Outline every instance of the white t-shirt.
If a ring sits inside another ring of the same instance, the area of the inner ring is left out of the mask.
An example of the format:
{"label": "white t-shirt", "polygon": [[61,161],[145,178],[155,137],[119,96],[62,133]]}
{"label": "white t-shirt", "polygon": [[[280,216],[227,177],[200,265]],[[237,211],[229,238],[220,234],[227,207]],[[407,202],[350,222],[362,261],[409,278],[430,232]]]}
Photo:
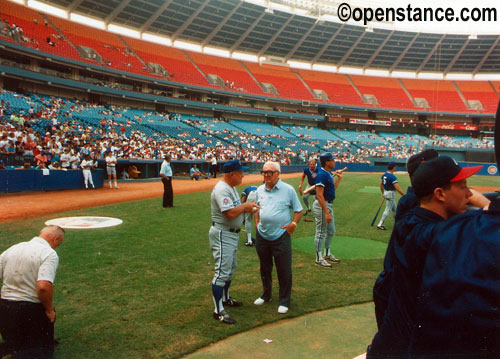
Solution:
{"label": "white t-shirt", "polygon": [[55,279],[59,259],[55,250],[51,248],[48,242],[42,238],[38,237],[34,237],[31,241],[17,244],[8,249],[0,255],[0,278],[3,282],[1,293],[1,299],[20,301],[26,301],[39,303],[37,292],[37,281],[45,280],[53,283]]}

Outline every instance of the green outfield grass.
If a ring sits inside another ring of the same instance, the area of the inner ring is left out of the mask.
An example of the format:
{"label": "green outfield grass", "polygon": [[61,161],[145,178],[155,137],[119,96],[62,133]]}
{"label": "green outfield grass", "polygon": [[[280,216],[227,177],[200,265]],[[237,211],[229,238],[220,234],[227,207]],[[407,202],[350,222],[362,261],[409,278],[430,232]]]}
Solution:
{"label": "green outfield grass", "polygon": [[[55,303],[57,312],[56,335],[60,342],[56,350],[56,358],[176,358],[236,333],[283,319],[330,308],[371,301],[373,283],[382,266],[382,256],[391,231],[379,231],[369,225],[381,201],[380,193],[360,192],[364,187],[377,187],[380,175],[347,173],[338,191],[334,206],[337,235],[343,237],[334,242],[334,251],[343,261],[330,269],[315,267],[313,249],[314,223],[300,222],[294,236],[292,307],[286,316],[277,315],[277,302],[257,308],[251,304],[261,293],[258,259],[254,248],[244,247],[245,234],[241,233],[237,270],[232,287],[232,296],[246,304],[230,311],[238,323],[232,326],[224,325],[212,319],[213,306],[210,287],[213,270],[213,260],[208,244],[208,230],[210,226],[210,191],[175,196],[175,209],[162,209],[160,198],[104,206],[0,224],[0,253],[14,243],[27,240],[36,235],[46,220],[70,215],[92,215],[116,217],[123,220],[123,225],[105,229],[83,230],[68,230],[64,243],[58,249],[60,262],[55,285]],[[476,177],[469,182],[478,185],[498,185],[498,178],[486,178]],[[408,182],[407,175],[398,175],[402,188],[406,189]],[[299,179],[287,181],[297,188]],[[391,217],[385,225],[392,229],[393,222]]]}

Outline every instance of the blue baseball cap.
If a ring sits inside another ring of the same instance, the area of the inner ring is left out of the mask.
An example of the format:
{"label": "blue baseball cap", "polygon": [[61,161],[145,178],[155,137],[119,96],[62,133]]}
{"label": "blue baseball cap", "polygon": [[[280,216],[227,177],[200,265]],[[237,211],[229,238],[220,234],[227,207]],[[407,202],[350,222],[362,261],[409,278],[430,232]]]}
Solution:
{"label": "blue baseball cap", "polygon": [[223,166],[223,171],[224,173],[228,173],[238,171],[244,171],[248,170],[248,167],[242,165],[240,161],[241,160],[235,159],[225,163]]}
{"label": "blue baseball cap", "polygon": [[320,162],[330,161],[335,159],[332,153],[328,152],[324,153],[323,152],[320,156]]}
{"label": "blue baseball cap", "polygon": [[396,167],[396,163],[392,161],[390,162],[389,162],[387,166],[389,169],[394,168]]}

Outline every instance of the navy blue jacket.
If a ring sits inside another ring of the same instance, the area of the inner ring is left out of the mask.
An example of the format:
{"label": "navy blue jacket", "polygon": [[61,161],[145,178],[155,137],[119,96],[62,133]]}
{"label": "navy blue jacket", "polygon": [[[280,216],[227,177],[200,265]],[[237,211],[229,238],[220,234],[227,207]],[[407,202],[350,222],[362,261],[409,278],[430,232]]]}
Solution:
{"label": "navy blue jacket", "polygon": [[413,336],[412,351],[417,358],[444,357],[450,356],[464,358],[500,358],[500,197],[492,202],[489,212],[480,210],[462,214],[436,226],[429,237],[432,242],[425,264],[416,315],[416,324]]}
{"label": "navy blue jacket", "polygon": [[407,190],[407,193],[403,196],[402,196],[398,202],[397,208],[395,216],[395,221],[399,221],[405,213],[411,209],[416,207],[420,205],[420,202],[418,198],[415,194],[412,187],[410,185]]}
{"label": "navy blue jacket", "polygon": [[372,358],[382,354],[403,355],[408,352],[410,340],[414,325],[416,303],[420,288],[423,267],[430,243],[429,238],[429,233],[436,223],[444,220],[441,216],[424,208],[418,207],[406,213],[400,221],[396,222],[389,243],[384,261],[384,270],[378,278],[374,288],[374,300],[376,308],[386,307],[381,314],[379,330],[375,336],[366,358]]}

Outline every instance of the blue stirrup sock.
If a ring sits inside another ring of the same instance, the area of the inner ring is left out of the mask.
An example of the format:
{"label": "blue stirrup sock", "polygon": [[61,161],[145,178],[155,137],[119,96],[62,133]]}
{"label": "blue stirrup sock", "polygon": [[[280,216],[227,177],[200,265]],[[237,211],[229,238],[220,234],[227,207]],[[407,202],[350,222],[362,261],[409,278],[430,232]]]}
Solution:
{"label": "blue stirrup sock", "polygon": [[222,299],[224,290],[224,287],[218,286],[214,284],[212,284],[212,292],[215,309],[215,313],[220,313],[224,308],[222,303]]}

